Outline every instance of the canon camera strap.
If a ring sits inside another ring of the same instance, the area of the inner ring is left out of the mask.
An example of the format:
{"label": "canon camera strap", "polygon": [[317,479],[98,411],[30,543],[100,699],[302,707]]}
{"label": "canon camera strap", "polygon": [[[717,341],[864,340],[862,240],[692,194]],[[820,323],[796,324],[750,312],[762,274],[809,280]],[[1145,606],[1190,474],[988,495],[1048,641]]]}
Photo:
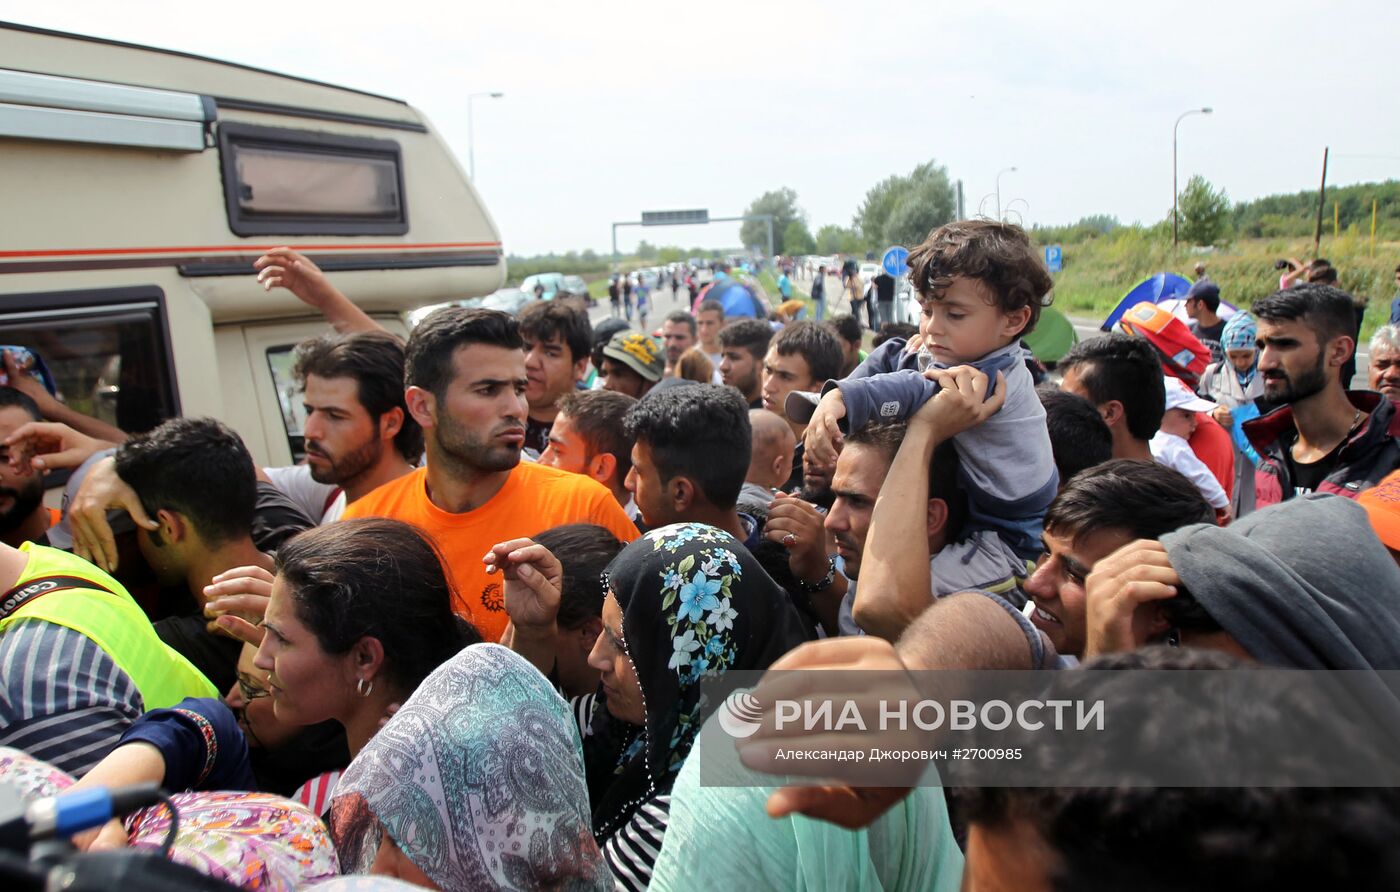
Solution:
{"label": "canon camera strap", "polygon": [[16,610],[42,596],[55,591],[78,589],[95,590],[111,594],[109,589],[91,580],[73,576],[51,575],[38,578],[12,588],[0,597],[0,623],[9,618]]}

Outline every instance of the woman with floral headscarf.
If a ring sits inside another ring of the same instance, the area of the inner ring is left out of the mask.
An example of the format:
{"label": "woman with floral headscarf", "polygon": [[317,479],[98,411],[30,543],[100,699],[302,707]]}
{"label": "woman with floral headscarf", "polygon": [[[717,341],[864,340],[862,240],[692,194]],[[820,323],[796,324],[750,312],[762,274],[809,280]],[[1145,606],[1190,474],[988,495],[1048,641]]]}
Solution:
{"label": "woman with floral headscarf", "polygon": [[[594,832],[619,888],[644,889],[648,884],[668,820],[671,788],[695,741],[710,705],[701,695],[701,681],[734,670],[762,670],[805,639],[798,614],[785,593],[731,534],[705,524],[681,523],[654,529],[624,548],[604,574],[606,594],[602,612],[603,629],[588,661],[602,673],[599,694],[574,700],[574,709],[581,726]],[[549,639],[558,605],[558,562],[546,549],[525,539],[497,545],[486,560],[506,575],[506,603],[513,622],[511,645],[547,671],[548,651],[535,644]]]}
{"label": "woman with floral headscarf", "polygon": [[[1225,361],[1210,364],[1200,378],[1198,390],[1200,395],[1219,404],[1212,414],[1216,421],[1229,431],[1234,425],[1233,413],[1243,406],[1251,406],[1264,395],[1263,379],[1257,371],[1258,352],[1256,344],[1257,332],[1255,321],[1248,313],[1241,311],[1231,316],[1222,332],[1221,343],[1226,355]],[[1235,474],[1232,502],[1233,516],[1237,518],[1254,509],[1254,474],[1257,455],[1251,447],[1245,452],[1236,439]]]}

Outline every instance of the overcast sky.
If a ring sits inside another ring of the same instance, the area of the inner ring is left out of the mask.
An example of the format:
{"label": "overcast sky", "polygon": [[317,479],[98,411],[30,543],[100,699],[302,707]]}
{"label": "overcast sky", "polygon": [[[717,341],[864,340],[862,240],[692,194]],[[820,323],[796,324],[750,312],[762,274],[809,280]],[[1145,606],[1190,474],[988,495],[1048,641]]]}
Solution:
{"label": "overcast sky", "polygon": [[[609,247],[611,221],[634,220],[645,209],[708,208],[713,216],[739,214],[759,193],[785,185],[795,189],[812,227],[849,223],[866,190],[881,179],[934,158],[965,184],[968,212],[975,213],[1002,168],[1002,203],[1015,200],[1027,223],[1065,223],[1093,213],[1111,213],[1126,222],[1161,220],[1171,208],[1172,122],[1186,108],[1213,106],[1214,115],[1188,117],[1180,127],[1180,182],[1199,172],[1236,200],[1317,187],[1323,147],[1332,146],[1330,182],[1341,184],[1400,177],[1400,66],[1394,62],[1400,7],[1394,0],[1306,2],[1050,2],[754,0],[456,3],[295,0],[216,3],[0,0],[0,19],[192,52],[404,98],[427,115],[467,166],[466,93],[497,89],[504,99],[476,101],[476,163],[479,188],[512,254]],[[644,235],[655,243],[724,247],[738,244],[737,226],[621,231],[624,249]]]}

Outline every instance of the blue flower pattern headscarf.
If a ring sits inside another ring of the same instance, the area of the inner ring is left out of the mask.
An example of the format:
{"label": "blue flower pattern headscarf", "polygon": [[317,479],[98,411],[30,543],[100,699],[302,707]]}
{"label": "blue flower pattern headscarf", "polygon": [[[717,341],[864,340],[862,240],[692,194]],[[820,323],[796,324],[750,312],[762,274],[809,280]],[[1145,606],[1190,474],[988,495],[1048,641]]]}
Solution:
{"label": "blue flower pattern headscarf", "polygon": [[705,717],[699,681],[735,669],[762,669],[805,640],[800,620],[786,593],[767,574],[742,544],[721,529],[687,522],[654,529],[626,547],[610,565],[603,580],[623,611],[623,640],[642,690],[647,722],[643,730],[614,719],[599,698],[584,746],[594,807],[594,829],[600,842],[605,840],[649,798],[668,791],[691,748]]}

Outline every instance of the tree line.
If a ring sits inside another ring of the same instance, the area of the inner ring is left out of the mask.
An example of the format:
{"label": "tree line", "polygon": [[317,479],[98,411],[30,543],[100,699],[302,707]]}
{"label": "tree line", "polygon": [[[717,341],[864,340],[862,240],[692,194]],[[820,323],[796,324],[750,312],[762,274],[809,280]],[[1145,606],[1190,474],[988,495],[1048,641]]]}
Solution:
{"label": "tree line", "polygon": [[[911,247],[923,241],[931,230],[953,219],[956,212],[955,190],[946,168],[931,160],[905,174],[888,176],[867,190],[849,225],[827,224],[812,232],[796,191],[786,186],[764,193],[748,205],[745,215],[770,214],[774,219],[774,251],[781,255],[859,255],[897,244]],[[1178,228],[1182,245],[1217,245],[1239,238],[1312,238],[1317,221],[1318,197],[1314,190],[1272,195],[1237,203],[1201,176],[1192,176],[1178,196]],[[1386,240],[1400,239],[1400,180],[1328,188],[1323,216],[1324,235],[1332,232],[1335,202],[1338,228],[1364,236],[1370,233],[1372,202],[1376,203],[1377,237]],[[1031,235],[1040,244],[1076,244],[1130,230],[1157,240],[1171,240],[1171,209],[1156,223],[1126,225],[1110,214],[1090,215],[1068,225],[1032,226]],[[535,272],[589,273],[606,269],[609,258],[592,250],[508,258],[512,281]],[[708,249],[659,246],[642,241],[631,258],[639,261],[665,263],[696,257],[719,257],[719,252]],[[739,229],[743,246],[766,247],[766,224],[762,221],[747,221]]]}

